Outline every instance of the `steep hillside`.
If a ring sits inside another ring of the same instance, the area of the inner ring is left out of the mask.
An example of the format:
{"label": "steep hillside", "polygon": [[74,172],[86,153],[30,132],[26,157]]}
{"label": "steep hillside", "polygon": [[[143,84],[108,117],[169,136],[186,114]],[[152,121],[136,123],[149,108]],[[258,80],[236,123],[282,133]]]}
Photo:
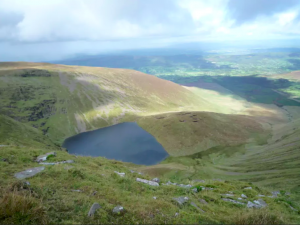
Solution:
{"label": "steep hillside", "polygon": [[139,125],[154,136],[163,146],[171,156],[179,156],[190,155],[195,153],[204,151],[213,147],[220,146],[236,146],[247,143],[250,137],[264,136],[262,132],[269,132],[263,129],[262,125],[257,122],[249,116],[239,115],[230,115],[207,112],[180,112],[178,113],[169,113],[144,117],[138,120]]}
{"label": "steep hillside", "polygon": [[124,121],[131,121],[137,116],[168,111],[193,110],[202,110],[206,111],[212,108],[211,104],[180,85],[132,70],[67,66],[48,64],[22,63],[0,63],[0,93],[1,97],[0,108],[1,113],[22,122],[27,123],[41,130],[55,142],[60,143],[66,138],[75,134],[81,132],[111,125]]}
{"label": "steep hillside", "polygon": [[44,136],[42,132],[28,125],[21,123],[6,116],[2,115],[0,115],[0,146],[10,145],[27,146],[32,146],[44,148],[57,148],[57,146],[46,137]]}

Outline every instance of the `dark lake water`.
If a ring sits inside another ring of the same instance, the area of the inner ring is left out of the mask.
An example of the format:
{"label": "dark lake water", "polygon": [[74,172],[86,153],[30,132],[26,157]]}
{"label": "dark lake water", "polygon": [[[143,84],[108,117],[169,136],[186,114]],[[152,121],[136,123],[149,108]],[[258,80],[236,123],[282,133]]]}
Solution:
{"label": "dark lake water", "polygon": [[67,149],[70,154],[98,157],[99,156],[126,162],[145,165],[155,165],[169,156],[160,143],[158,143],[154,137],[139,126],[133,122],[127,122],[92,131],[81,133],[65,140],[62,146]]}

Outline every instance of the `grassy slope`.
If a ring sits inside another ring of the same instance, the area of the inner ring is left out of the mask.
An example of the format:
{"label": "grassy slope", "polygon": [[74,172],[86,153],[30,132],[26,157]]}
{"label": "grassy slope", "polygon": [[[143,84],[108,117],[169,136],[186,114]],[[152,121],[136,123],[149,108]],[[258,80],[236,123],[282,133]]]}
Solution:
{"label": "grassy slope", "polygon": [[219,146],[211,148],[193,155],[182,157],[170,157],[159,165],[141,168],[141,171],[151,174],[159,174],[160,176],[185,178],[190,179],[213,179],[217,178],[233,180],[241,180],[255,183],[259,185],[267,186],[274,190],[278,189],[289,190],[296,194],[299,201],[300,193],[300,182],[298,178],[300,161],[299,159],[300,139],[300,119],[295,119],[291,123],[283,124],[279,124],[274,126],[271,134],[266,133],[260,134],[245,144],[233,146]]}
{"label": "grassy slope", "polygon": [[18,145],[26,147],[27,146],[32,146],[39,147],[44,149],[51,148],[56,148],[56,147],[53,142],[52,142],[46,137],[42,134],[42,132],[28,125],[24,124],[21,123],[6,116],[2,115],[0,115],[0,145]]}
{"label": "grassy slope", "polygon": [[172,156],[180,156],[189,155],[209,149],[216,146],[235,146],[243,144],[254,134],[261,134],[264,130],[261,125],[251,118],[252,117],[241,115],[229,115],[207,112],[181,112],[179,113],[169,113],[152,116],[143,117],[137,121],[139,125],[154,136],[155,136],[159,143],[161,143],[168,153]]}
{"label": "grassy slope", "polygon": [[[214,187],[214,191],[202,191],[196,194],[188,190],[172,186],[166,186],[152,187],[135,181],[136,177],[150,179],[154,176],[134,174],[130,173],[130,169],[139,170],[137,166],[130,164],[107,160],[100,157],[96,158],[71,156],[63,151],[58,151],[57,156],[48,161],[59,161],[69,159],[76,160],[71,169],[65,169],[66,165],[47,166],[43,172],[29,179],[30,187],[24,186],[13,178],[13,173],[37,166],[32,160],[40,154],[48,152],[37,148],[29,148],[5,147],[0,150],[2,156],[6,161],[0,161],[0,174],[2,178],[0,182],[0,219],[1,223],[15,224],[19,223],[84,224],[105,224],[109,223],[118,224],[122,223],[139,224],[152,224],[165,223],[169,224],[224,223],[234,224],[242,221],[246,224],[269,223],[298,223],[299,215],[291,210],[288,204],[290,197],[284,196],[275,199],[269,198],[263,198],[270,206],[264,210],[250,210],[243,206],[238,206],[221,200],[221,195],[231,190],[235,195],[234,200],[244,192],[252,201],[258,198],[258,194],[270,195],[269,191],[246,182],[230,181],[226,182],[222,181],[207,180],[203,186]],[[190,205],[179,207],[171,199],[178,196],[187,196],[206,212],[200,213]],[[102,207],[93,218],[87,218],[88,209],[94,202],[98,202]],[[114,215],[110,212],[117,205],[122,205],[126,210],[125,215]],[[187,179],[177,179],[171,178],[171,181],[187,183],[198,185]],[[125,178],[120,177],[113,171],[126,172]],[[202,205],[198,199],[204,199],[210,204]],[[254,190],[242,190],[247,186],[252,186]],[[162,182],[167,182],[168,178],[162,178]],[[78,189],[83,191],[78,193],[73,191]],[[158,197],[155,201],[152,196]],[[179,212],[179,216],[174,215]]]}
{"label": "grassy slope", "polygon": [[1,100],[0,105],[1,113],[34,126],[46,133],[54,142],[61,143],[67,137],[71,136],[77,133],[110,125],[123,121],[131,121],[138,115],[152,114],[167,111],[192,110],[209,110],[211,107],[209,103],[185,88],[174,83],[132,70],[67,66],[48,64],[20,63],[0,63],[0,86]]}

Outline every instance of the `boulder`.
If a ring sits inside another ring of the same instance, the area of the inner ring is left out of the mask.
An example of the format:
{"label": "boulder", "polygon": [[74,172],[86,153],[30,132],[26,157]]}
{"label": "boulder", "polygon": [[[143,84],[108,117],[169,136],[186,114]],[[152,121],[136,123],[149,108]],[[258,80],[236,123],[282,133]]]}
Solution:
{"label": "boulder", "polygon": [[121,206],[118,206],[114,207],[114,208],[112,212],[116,214],[120,214],[120,213],[124,212],[124,208]]}
{"label": "boulder", "polygon": [[212,188],[200,186],[202,189],[203,190],[214,190],[214,188]]}
{"label": "boulder", "polygon": [[267,206],[267,203],[262,199],[257,199],[259,200],[255,200],[254,203],[260,205],[262,209],[263,208]]}
{"label": "boulder", "polygon": [[264,200],[260,199],[258,200],[256,200],[252,202],[250,201],[248,201],[247,207],[250,208],[263,208],[267,206],[267,204]]}
{"label": "boulder", "polygon": [[222,198],[223,201],[231,202],[237,204],[244,205],[244,203],[234,200],[226,198]]}
{"label": "boulder", "polygon": [[56,156],[56,153],[54,152],[51,152],[47,153],[43,155],[38,156],[36,160],[36,162],[42,162],[47,160],[48,158],[48,157],[52,156]]}
{"label": "boulder", "polygon": [[45,167],[34,167],[36,168],[31,168],[21,172],[17,173],[14,174],[14,176],[18,179],[23,179],[31,177],[39,173],[45,169]]}
{"label": "boulder", "polygon": [[158,178],[153,178],[152,181],[159,183],[160,183],[160,179]]}
{"label": "boulder", "polygon": [[246,198],[248,197],[244,194],[242,194],[241,196],[242,198]]}
{"label": "boulder", "polygon": [[158,198],[154,196],[153,199],[157,200],[156,199]]}
{"label": "boulder", "polygon": [[197,188],[193,188],[192,190],[195,194],[196,192],[197,194],[198,190]]}
{"label": "boulder", "polygon": [[91,207],[88,213],[89,218],[90,217],[94,215],[96,210],[102,207],[97,203],[94,203]]}
{"label": "boulder", "polygon": [[188,202],[189,200],[189,198],[188,197],[184,197],[180,196],[182,197],[174,198],[172,199],[180,205],[182,205]]}
{"label": "boulder", "polygon": [[121,173],[116,171],[113,172],[117,174],[121,177],[125,177],[125,173]]}
{"label": "boulder", "polygon": [[24,181],[24,185],[25,184],[28,186],[30,186],[30,182],[26,181]]}
{"label": "boulder", "polygon": [[247,208],[260,208],[260,206],[256,204],[251,202],[252,201],[248,201],[247,206]]}
{"label": "boulder", "polygon": [[138,182],[140,182],[153,186],[158,186],[160,185],[156,182],[147,180],[146,179],[136,178],[137,183]]}
{"label": "boulder", "polygon": [[246,187],[243,189],[252,189],[252,187]]}

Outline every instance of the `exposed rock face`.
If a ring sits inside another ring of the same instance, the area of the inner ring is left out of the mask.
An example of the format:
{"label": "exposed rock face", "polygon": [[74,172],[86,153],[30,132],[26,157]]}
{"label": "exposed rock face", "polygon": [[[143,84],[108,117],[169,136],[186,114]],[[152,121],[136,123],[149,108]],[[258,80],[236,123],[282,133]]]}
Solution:
{"label": "exposed rock face", "polygon": [[244,205],[244,203],[234,200],[226,198],[222,198],[223,201],[231,202],[237,204]]}
{"label": "exposed rock face", "polygon": [[172,199],[180,205],[182,205],[188,202],[190,200],[188,199],[190,198],[186,197],[180,196],[182,197],[174,198]]}
{"label": "exposed rock face", "polygon": [[258,200],[256,200],[252,202],[250,201],[248,201],[247,206],[247,208],[263,208],[267,206],[267,204],[264,200],[260,199]]}
{"label": "exposed rock face", "polygon": [[195,207],[198,211],[205,213],[205,211],[201,209],[201,208],[196,205],[196,203],[192,202],[191,201],[191,206]]}
{"label": "exposed rock face", "polygon": [[116,214],[118,214],[124,212],[124,208],[121,206],[116,206],[113,210],[112,212]]}
{"label": "exposed rock face", "polygon": [[88,213],[89,218],[90,217],[94,215],[96,210],[102,207],[97,203],[94,203],[91,207]]}
{"label": "exposed rock face", "polygon": [[158,183],[160,183],[160,179],[159,178],[155,178],[151,180]]}
{"label": "exposed rock face", "polygon": [[55,162],[48,163],[46,162],[41,162],[38,164],[47,165],[54,165],[61,164],[74,163],[74,161],[72,160],[65,160],[67,161]]}
{"label": "exposed rock face", "polygon": [[244,194],[242,194],[241,196],[242,198],[246,198],[248,197]]}
{"label": "exposed rock face", "polygon": [[257,199],[259,200],[255,200],[254,203],[259,205],[263,208],[267,206],[267,203],[262,199]]}
{"label": "exposed rock face", "polygon": [[160,185],[156,182],[147,180],[146,179],[136,178],[136,181],[140,182],[153,186],[158,186]]}
{"label": "exposed rock face", "polygon": [[251,202],[252,201],[248,201],[247,206],[247,208],[260,208],[260,206]]}
{"label": "exposed rock face", "polygon": [[34,167],[36,168],[31,168],[21,172],[17,173],[14,174],[14,176],[18,179],[23,179],[31,177],[39,173],[45,169],[45,167]]}
{"label": "exposed rock face", "polygon": [[121,173],[116,171],[114,171],[115,173],[122,177],[125,177],[125,173]]}
{"label": "exposed rock face", "polygon": [[41,155],[37,157],[36,162],[41,162],[46,161],[48,157],[52,156],[56,156],[56,153],[54,152],[50,152],[48,153],[47,153],[43,155]]}
{"label": "exposed rock face", "polygon": [[223,196],[233,197],[235,195],[233,194],[220,194]]}
{"label": "exposed rock face", "polygon": [[197,188],[193,188],[192,190],[195,194],[196,192],[197,194],[198,190]]}
{"label": "exposed rock face", "polygon": [[193,186],[189,184],[188,185],[182,184],[173,183],[169,181],[166,183],[162,185],[171,185],[178,186],[184,188],[190,188]]}

